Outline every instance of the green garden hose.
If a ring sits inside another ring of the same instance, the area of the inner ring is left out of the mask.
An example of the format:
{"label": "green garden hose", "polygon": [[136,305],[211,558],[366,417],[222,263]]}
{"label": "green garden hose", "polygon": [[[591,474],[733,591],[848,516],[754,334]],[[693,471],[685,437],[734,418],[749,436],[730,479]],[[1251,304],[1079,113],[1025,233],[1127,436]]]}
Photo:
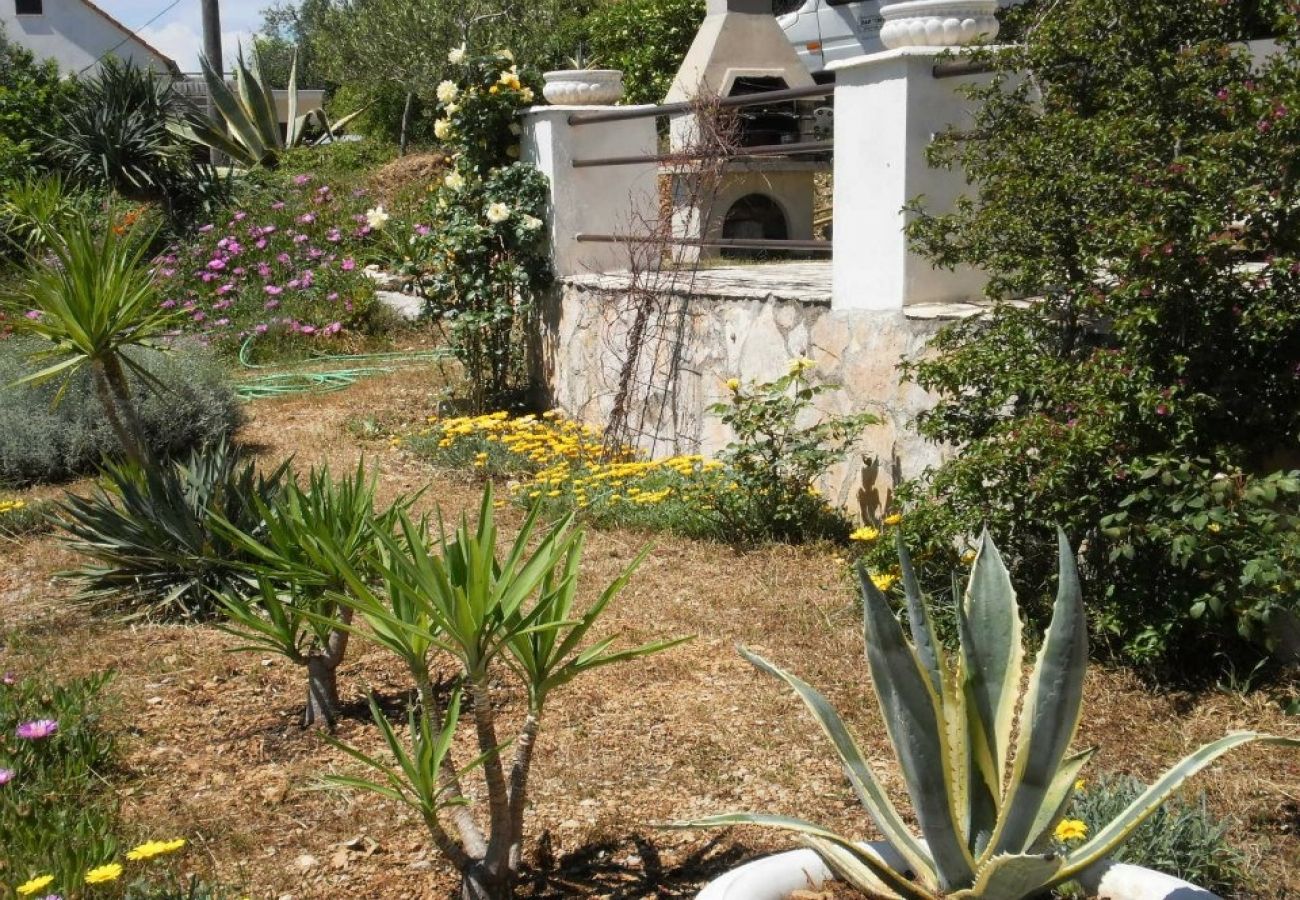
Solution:
{"label": "green garden hose", "polygon": [[[363,377],[392,373],[405,364],[450,358],[450,351],[443,348],[429,350],[350,354],[319,354],[299,363],[257,364],[249,361],[248,352],[253,340],[251,335],[241,346],[238,356],[241,367],[253,370],[290,369],[286,371],[271,372],[240,381],[235,387],[236,394],[245,401],[307,393],[325,393],[341,390],[354,384]],[[385,361],[390,365],[334,368],[307,371],[309,367],[332,363],[354,363],[363,361]]]}

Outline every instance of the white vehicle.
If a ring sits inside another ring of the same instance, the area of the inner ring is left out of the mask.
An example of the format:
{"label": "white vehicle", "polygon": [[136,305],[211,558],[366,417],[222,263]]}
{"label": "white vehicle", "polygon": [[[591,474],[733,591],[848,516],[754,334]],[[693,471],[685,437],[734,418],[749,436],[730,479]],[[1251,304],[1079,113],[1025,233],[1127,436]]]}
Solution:
{"label": "white vehicle", "polygon": [[824,71],[827,63],[884,50],[879,36],[883,20],[879,12],[880,0],[775,0],[774,7],[778,23],[800,58],[819,81],[831,74]]}

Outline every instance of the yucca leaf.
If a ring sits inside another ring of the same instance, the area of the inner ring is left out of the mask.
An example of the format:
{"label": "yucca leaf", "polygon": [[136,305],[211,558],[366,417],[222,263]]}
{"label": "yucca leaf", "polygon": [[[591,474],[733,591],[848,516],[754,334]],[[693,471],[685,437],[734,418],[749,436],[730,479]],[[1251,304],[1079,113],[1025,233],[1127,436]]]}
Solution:
{"label": "yucca leaf", "polygon": [[1035,837],[1034,826],[1043,814],[1053,814],[1059,801],[1046,799],[1078,726],[1081,713],[1084,675],[1087,663],[1087,628],[1075,558],[1065,534],[1058,529],[1059,585],[1053,615],[1032,674],[1023,706],[1015,763],[998,831],[993,845],[1000,852],[1021,853],[1028,849]]}
{"label": "yucca leaf", "polygon": [[837,711],[825,697],[805,682],[741,646],[739,653],[755,667],[785,682],[805,704],[835,747],[846,775],[865,810],[890,845],[894,847],[925,883],[938,887],[938,875],[925,847],[906,826],[872,771],[868,762]]}
{"label": "yucca leaf", "polygon": [[1253,732],[1235,732],[1203,746],[1187,756],[1166,772],[1115,819],[1102,828],[1089,840],[1071,853],[1054,883],[1060,883],[1076,875],[1116,850],[1144,820],[1148,817],[1189,778],[1229,751],[1243,745],[1258,742],[1300,748],[1300,739],[1277,736]]}
{"label": "yucca leaf", "polygon": [[865,640],[872,684],[919,823],[937,872],[939,888],[949,891],[972,880],[974,860],[960,829],[966,812],[956,807],[953,783],[957,768],[949,745],[943,709],[921,662],[904,638],[903,631],[888,602],[859,563],[858,573],[863,595]]}

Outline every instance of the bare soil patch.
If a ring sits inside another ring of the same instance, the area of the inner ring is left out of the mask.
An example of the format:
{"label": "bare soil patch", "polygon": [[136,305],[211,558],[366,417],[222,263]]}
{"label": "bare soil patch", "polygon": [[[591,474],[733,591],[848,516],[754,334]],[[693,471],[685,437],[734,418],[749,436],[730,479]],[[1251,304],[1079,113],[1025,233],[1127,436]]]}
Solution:
{"label": "bare soil patch", "polygon": [[[657,535],[651,556],[603,624],[630,642],[692,634],[694,641],[648,660],[598,671],[558,693],[549,709],[537,752],[528,822],[534,871],[524,892],[534,897],[691,898],[705,880],[757,853],[789,848],[786,837],[749,830],[715,833],[664,831],[657,824],[697,814],[743,809],[797,814],[865,838],[874,838],[823,737],[789,692],[739,659],[736,644],[754,648],[823,689],[846,715],[900,806],[907,806],[868,682],[851,586],[829,550],[774,546],[742,554],[723,546]],[[231,651],[238,641],[210,626],[133,626],[89,617],[68,602],[72,587],[53,575],[75,561],[52,535],[0,547],[0,624],[10,640],[0,652],[0,669],[42,668],[69,675],[116,668],[114,723],[126,733],[124,771],[110,773],[130,823],[151,836],[187,835],[194,844],[188,860],[197,869],[259,897],[442,898],[455,884],[412,813],[370,796],[321,790],[318,777],[331,771],[361,774],[354,762],[296,724],[305,693],[303,674],[282,659]],[[327,461],[340,472],[364,457],[380,471],[385,499],[433,484],[420,503],[438,503],[450,518],[476,508],[480,488],[467,480],[437,475],[386,440],[357,438],[356,421],[421,422],[441,394],[435,370],[423,367],[361,382],[344,392],[259,402],[241,436],[270,464],[292,454],[300,467]],[[1093,668],[1080,743],[1101,745],[1095,768],[1150,778],[1193,746],[1240,727],[1294,734],[1300,729],[1264,694],[1154,692],[1126,672]],[[1300,871],[1300,756],[1253,748],[1228,757],[1196,780],[1217,812],[1237,819],[1236,838],[1257,863],[1257,881],[1244,896],[1281,900]],[[409,685],[392,660],[356,641],[339,677],[350,711],[338,736],[368,752],[382,753],[364,698],[373,691],[396,717]],[[648,536],[612,530],[589,535],[583,590],[589,600],[629,562]]]}

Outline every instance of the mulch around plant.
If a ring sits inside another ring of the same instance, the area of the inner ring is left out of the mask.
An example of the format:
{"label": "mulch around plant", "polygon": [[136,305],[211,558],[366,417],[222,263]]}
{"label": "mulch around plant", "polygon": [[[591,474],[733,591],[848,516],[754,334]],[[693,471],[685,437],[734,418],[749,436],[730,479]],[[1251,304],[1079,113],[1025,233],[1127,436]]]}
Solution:
{"label": "mulch around plant", "polygon": [[[563,689],[552,700],[538,746],[527,815],[531,869],[522,897],[688,898],[708,879],[759,853],[790,848],[788,837],[748,829],[707,833],[663,830],[664,822],[712,812],[754,810],[800,815],[864,838],[874,838],[821,733],[788,691],[738,658],[736,644],[751,647],[821,688],[846,716],[900,808],[907,805],[869,685],[851,584],[828,550],[777,546],[743,553],[715,544],[614,531],[589,534],[581,592],[590,601],[652,538],[655,550],[603,621],[604,633],[623,632],[627,643],[691,634],[692,642],[649,659],[599,670]],[[349,758],[297,724],[305,692],[303,673],[278,656],[229,652],[239,641],[209,626],[131,625],[91,618],[68,602],[73,586],[53,576],[76,562],[52,534],[0,546],[0,626],[10,643],[0,650],[0,668],[19,670],[43,667],[66,676],[115,667],[113,723],[124,732],[123,770],[106,774],[120,795],[128,823],[142,835],[190,837],[189,866],[258,898],[443,898],[453,890],[456,878],[431,849],[414,814],[377,797],[322,788],[325,773],[365,774]],[[440,395],[435,372],[421,368],[365,381],[343,392],[259,402],[241,436],[270,464],[292,453],[300,468],[325,460],[340,472],[364,457],[379,469],[385,499],[433,484],[420,505],[439,503],[450,518],[477,509],[479,485],[439,474],[384,438],[363,440],[349,424],[364,419],[394,427],[423,421]],[[1300,729],[1267,694],[1158,692],[1124,671],[1092,668],[1079,744],[1101,746],[1093,768],[1150,779],[1193,746],[1240,727],[1293,734]],[[1225,758],[1195,780],[1217,813],[1236,818],[1235,839],[1256,865],[1256,882],[1245,896],[1274,900],[1287,897],[1300,866],[1300,753],[1252,748]],[[339,677],[348,708],[337,737],[371,754],[384,754],[365,705],[370,692],[396,718],[410,686],[395,661],[363,642],[354,642]],[[520,697],[510,697],[499,710],[507,719],[520,713]],[[516,510],[501,511],[505,529],[520,521]]]}

